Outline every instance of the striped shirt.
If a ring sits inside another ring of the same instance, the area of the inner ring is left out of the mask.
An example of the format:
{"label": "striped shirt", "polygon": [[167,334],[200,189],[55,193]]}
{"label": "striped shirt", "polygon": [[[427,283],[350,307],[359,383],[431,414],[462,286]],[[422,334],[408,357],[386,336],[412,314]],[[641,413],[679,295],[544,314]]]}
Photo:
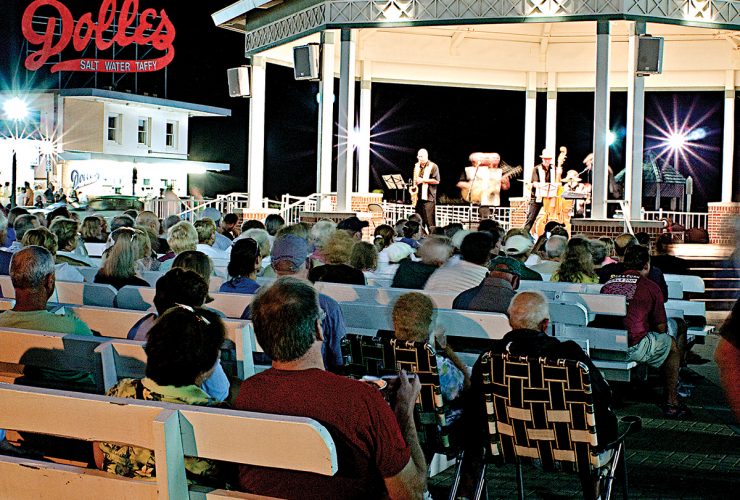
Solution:
{"label": "striped shirt", "polygon": [[458,293],[478,286],[488,274],[488,268],[462,260],[461,260],[452,265],[448,264],[440,268],[433,273],[428,280],[424,288],[425,291],[451,292]]}

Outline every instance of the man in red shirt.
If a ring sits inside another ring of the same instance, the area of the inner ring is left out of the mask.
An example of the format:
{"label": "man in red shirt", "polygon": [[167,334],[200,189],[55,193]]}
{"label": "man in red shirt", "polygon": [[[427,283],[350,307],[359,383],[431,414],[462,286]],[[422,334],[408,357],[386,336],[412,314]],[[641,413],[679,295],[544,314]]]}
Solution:
{"label": "man in red shirt", "polygon": [[337,473],[332,477],[309,473],[244,465],[240,466],[239,483],[244,491],[273,497],[310,499],[355,498],[420,498],[426,488],[426,464],[415,429],[413,412],[420,385],[418,379],[408,380],[404,371],[400,375],[395,394],[395,409],[388,405],[376,387],[325,371],[321,350],[323,337],[322,314],[315,289],[294,278],[282,277],[269,287],[263,287],[252,303],[252,319],[257,340],[272,360],[273,367],[242,382],[235,407],[243,410],[313,418],[325,426],[335,442],[339,467]]}
{"label": "man in red shirt", "polygon": [[654,282],[647,278],[650,268],[650,257],[647,248],[637,245],[633,245],[626,249],[623,262],[625,271],[610,279],[601,289],[602,294],[624,295],[627,299],[627,313],[624,319],[624,325],[628,332],[628,360],[647,364],[655,368],[662,367],[665,384],[666,405],[664,409],[665,415],[672,418],[680,418],[689,415],[689,409],[679,403],[677,391],[681,355],[675,340],[667,332],[667,320],[663,297],[660,287]]}

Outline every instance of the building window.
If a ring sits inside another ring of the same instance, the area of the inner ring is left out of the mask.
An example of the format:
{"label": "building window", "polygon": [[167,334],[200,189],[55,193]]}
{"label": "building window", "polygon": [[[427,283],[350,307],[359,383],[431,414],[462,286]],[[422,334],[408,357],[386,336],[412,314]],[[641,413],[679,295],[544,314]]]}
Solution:
{"label": "building window", "polygon": [[171,148],[177,148],[177,138],[178,126],[177,122],[169,121],[166,124],[166,132],[165,143],[166,147]]}
{"label": "building window", "polygon": [[143,145],[150,146],[150,118],[138,118],[138,129],[137,140],[139,145]]}
{"label": "building window", "polygon": [[121,119],[121,115],[117,114],[109,114],[107,122],[107,140],[112,142],[121,143],[120,137],[121,137],[120,129]]}

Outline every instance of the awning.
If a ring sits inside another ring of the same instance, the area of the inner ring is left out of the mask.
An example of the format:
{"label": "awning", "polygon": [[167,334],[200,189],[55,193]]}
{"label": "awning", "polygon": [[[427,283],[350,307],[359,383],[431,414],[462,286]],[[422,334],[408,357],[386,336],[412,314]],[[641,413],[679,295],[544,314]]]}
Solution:
{"label": "awning", "polygon": [[182,166],[183,169],[191,172],[195,170],[220,171],[230,171],[230,164],[226,163],[206,162],[168,158],[159,158],[141,157],[126,155],[117,155],[87,152],[69,151],[65,151],[59,154],[60,159],[66,161],[108,160],[106,161],[125,162],[139,164],[154,165],[166,163],[171,165]]}

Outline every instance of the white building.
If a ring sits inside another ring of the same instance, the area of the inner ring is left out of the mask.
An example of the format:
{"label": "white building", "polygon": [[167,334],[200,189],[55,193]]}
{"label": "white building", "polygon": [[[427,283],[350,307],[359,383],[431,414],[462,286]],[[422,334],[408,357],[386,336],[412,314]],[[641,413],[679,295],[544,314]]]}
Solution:
{"label": "white building", "polygon": [[[178,195],[187,196],[188,174],[202,174],[208,171],[228,171],[230,164],[192,161],[188,159],[188,132],[190,117],[224,117],[232,115],[230,110],[196,104],[112,91],[88,88],[36,93],[21,96],[26,102],[29,112],[28,119],[15,123],[4,117],[5,126],[0,129],[0,183],[11,182],[13,149],[17,152],[17,185],[22,186],[25,181],[44,185],[49,169],[49,180],[67,192],[77,189],[88,196],[115,194],[157,196],[162,189],[171,184]],[[1,102],[12,97],[7,94],[0,94]]]}

